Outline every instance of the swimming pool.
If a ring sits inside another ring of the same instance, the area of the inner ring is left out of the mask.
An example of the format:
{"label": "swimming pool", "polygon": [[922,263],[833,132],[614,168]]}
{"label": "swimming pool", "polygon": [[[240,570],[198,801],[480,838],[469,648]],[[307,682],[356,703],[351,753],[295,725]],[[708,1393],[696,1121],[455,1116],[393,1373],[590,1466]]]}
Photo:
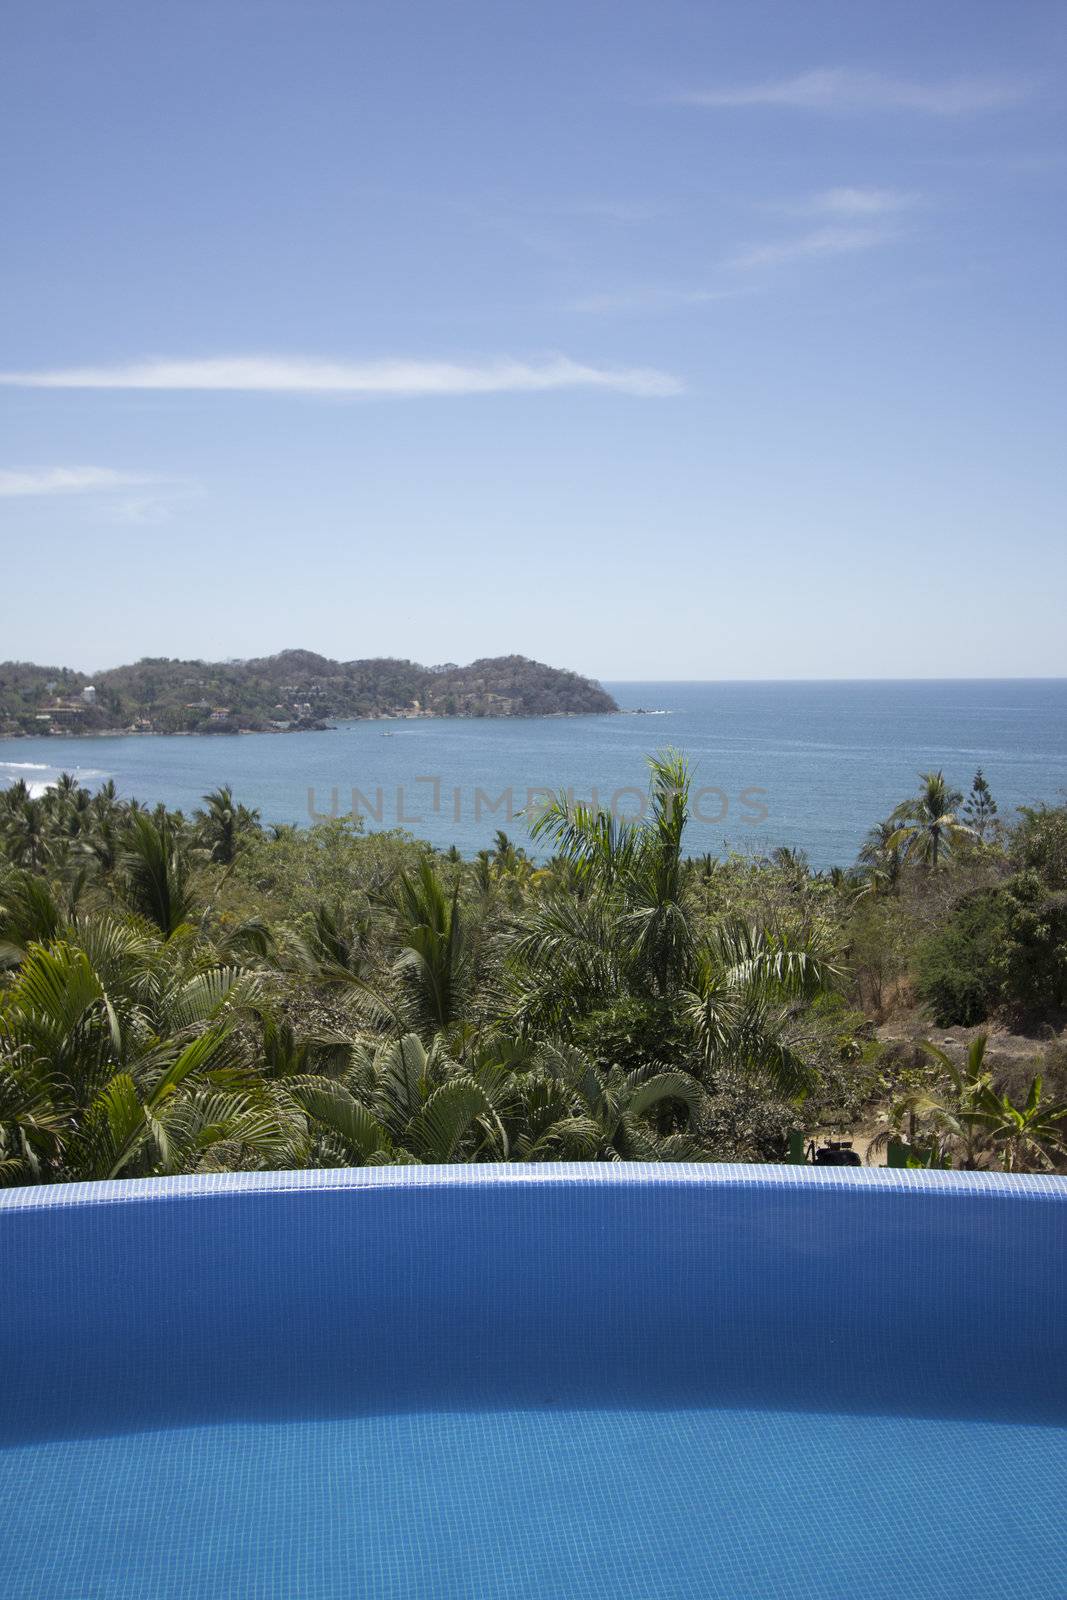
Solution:
{"label": "swimming pool", "polygon": [[1067,1180],[986,1175],[765,1167],[558,1164],[220,1176],[14,1190],[0,1192],[0,1595],[27,1600],[170,1597],[610,1597],[1023,1596],[1061,1600],[1067,1592]]}

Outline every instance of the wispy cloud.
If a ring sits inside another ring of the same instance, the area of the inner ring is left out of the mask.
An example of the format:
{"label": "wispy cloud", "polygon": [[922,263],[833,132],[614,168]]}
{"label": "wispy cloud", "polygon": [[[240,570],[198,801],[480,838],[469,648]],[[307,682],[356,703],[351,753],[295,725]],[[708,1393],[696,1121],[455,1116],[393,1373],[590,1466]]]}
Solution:
{"label": "wispy cloud", "polygon": [[186,485],[167,492],[122,494],[111,497],[98,497],[86,502],[87,514],[92,522],[113,527],[136,527],[157,526],[171,521],[189,501],[199,499],[202,493],[195,485]]}
{"label": "wispy cloud", "polygon": [[798,201],[782,203],[772,208],[788,214],[799,216],[853,218],[883,217],[912,209],[920,203],[919,196],[913,192],[867,187],[837,187],[821,191]]}
{"label": "wispy cloud", "polygon": [[69,368],[42,371],[0,372],[0,385],[37,388],[175,391],[180,390],[359,395],[371,397],[422,397],[535,392],[582,388],[602,389],[642,396],[677,394],[683,385],[674,375],[653,369],[592,366],[558,355],[535,363],[506,359],[470,365],[429,360],[394,359],[357,363],[265,356],[237,356],[187,360],[153,360],[128,365]]}
{"label": "wispy cloud", "polygon": [[927,82],[889,77],[873,72],[842,69],[817,69],[787,79],[683,93],[673,98],[683,103],[714,108],[774,107],[825,112],[910,111],[946,117],[999,110],[1018,103],[1029,95],[1031,86],[1016,79],[991,77],[955,79]]}
{"label": "wispy cloud", "polygon": [[135,486],[141,486],[154,482],[153,478],[106,468],[86,466],[82,467],[52,467],[27,471],[0,469],[0,498],[70,495],[120,491]]}
{"label": "wispy cloud", "polygon": [[804,218],[819,224],[798,235],[749,246],[729,256],[722,265],[734,269],[757,268],[791,262],[842,256],[873,250],[900,238],[902,214],[922,204],[922,198],[914,192],[866,186],[841,186],[822,190],[794,200],[774,202],[763,208],[787,217]]}
{"label": "wispy cloud", "polygon": [[725,265],[740,269],[776,265],[795,261],[833,257],[870,250],[888,242],[895,235],[883,228],[858,226],[852,227],[830,225],[790,238],[753,246],[743,250],[728,259]]}

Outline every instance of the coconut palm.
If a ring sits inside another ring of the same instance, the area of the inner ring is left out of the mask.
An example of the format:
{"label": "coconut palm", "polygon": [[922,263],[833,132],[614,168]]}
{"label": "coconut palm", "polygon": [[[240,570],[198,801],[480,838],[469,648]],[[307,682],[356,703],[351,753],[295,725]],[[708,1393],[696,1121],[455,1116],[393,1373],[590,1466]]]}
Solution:
{"label": "coconut palm", "polygon": [[24,780],[20,779],[0,793],[0,844],[9,862],[35,870],[42,868],[49,854],[49,814],[44,798],[32,795]]}
{"label": "coconut palm", "polygon": [[908,859],[915,859],[936,870],[942,857],[950,852],[962,840],[973,837],[972,830],[959,821],[956,813],[963,800],[961,792],[951,788],[940,771],[920,774],[920,789],[917,796],[904,802],[894,810],[890,820],[897,825],[888,843],[902,849]]}
{"label": "coconut palm", "polygon": [[877,823],[868,831],[858,855],[859,863],[866,869],[871,889],[876,893],[895,893],[898,889],[904,865],[904,842],[900,836],[900,823],[892,818]]}
{"label": "coconut palm", "polygon": [[221,865],[231,865],[247,842],[249,835],[259,829],[259,813],[235,802],[231,786],[225,785],[203,796],[205,808],[195,812],[193,818],[197,839],[212,861]]}

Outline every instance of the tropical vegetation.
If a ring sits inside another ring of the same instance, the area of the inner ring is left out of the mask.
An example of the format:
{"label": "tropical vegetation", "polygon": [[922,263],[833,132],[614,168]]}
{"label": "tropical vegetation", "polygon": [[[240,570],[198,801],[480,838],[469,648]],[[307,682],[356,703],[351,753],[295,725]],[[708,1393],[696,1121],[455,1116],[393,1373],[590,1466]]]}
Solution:
{"label": "tropical vegetation", "polygon": [[[398,832],[365,833],[351,819],[271,828],[222,785],[190,816],[121,799],[109,783],[92,792],[66,776],[40,796],[19,782],[0,793],[0,1183],[24,1184],[171,1173],[428,1162],[784,1159],[798,1138],[869,1129],[875,1154],[893,1139],[913,1163],[1044,1171],[1064,1168],[1067,1068],[1057,1036],[1067,1001],[1067,808],[1028,810],[1006,825],[979,773],[967,803],[939,772],[922,775],[916,796],[871,830],[854,868],[814,873],[800,851],[721,859],[686,854],[690,775],[683,757],[668,751],[649,760],[649,802],[642,820],[625,822],[560,795],[531,818],[527,846],[502,834],[471,862]],[[1030,1029],[1033,1059],[998,1064],[984,1037],[993,1026]],[[983,1028],[972,1040],[914,1043],[915,1022]],[[892,1020],[906,1016],[913,1033],[893,1037]]]}

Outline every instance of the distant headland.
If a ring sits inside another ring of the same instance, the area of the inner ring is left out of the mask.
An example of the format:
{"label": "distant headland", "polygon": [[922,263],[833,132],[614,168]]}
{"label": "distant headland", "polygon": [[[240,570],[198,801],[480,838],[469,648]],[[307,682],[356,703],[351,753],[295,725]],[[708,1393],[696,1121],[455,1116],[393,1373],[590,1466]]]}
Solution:
{"label": "distant headland", "polygon": [[391,657],[339,662],[306,650],[292,649],[264,658],[221,663],[155,657],[93,674],[18,662],[0,663],[0,736],[289,732],[325,728],[331,720],[382,718],[567,716],[617,713],[618,704],[596,681],[516,655],[479,659],[464,667],[451,663],[430,667]]}

